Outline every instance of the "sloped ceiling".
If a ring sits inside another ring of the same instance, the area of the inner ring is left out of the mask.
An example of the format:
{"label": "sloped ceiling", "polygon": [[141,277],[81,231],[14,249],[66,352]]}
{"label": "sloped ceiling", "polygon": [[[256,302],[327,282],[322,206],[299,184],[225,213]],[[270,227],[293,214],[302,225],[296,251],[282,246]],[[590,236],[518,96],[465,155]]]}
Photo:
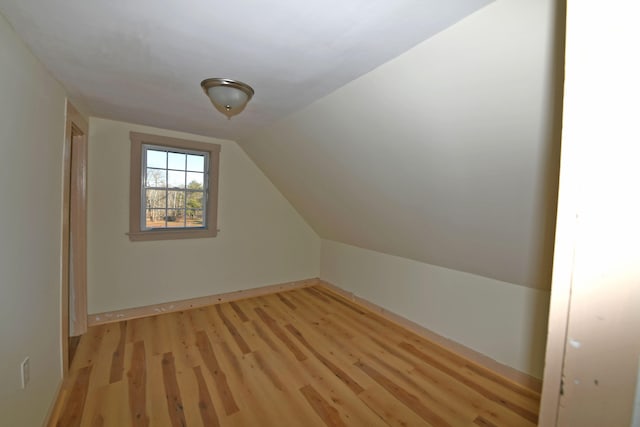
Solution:
{"label": "sloped ceiling", "polygon": [[[126,1],[0,0],[0,10],[39,58],[91,115],[237,140],[321,237],[525,286],[545,288],[549,286],[558,164],[558,81],[555,74],[553,25],[555,0],[377,0],[285,2],[178,2]],[[199,88],[201,79],[216,76],[235,78],[250,83],[257,92],[246,110],[229,122],[215,111]]]}
{"label": "sloped ceiling", "polygon": [[323,238],[531,287],[549,287],[557,184],[559,133],[556,119],[560,89],[554,59],[553,0],[499,0],[402,55],[265,130],[240,140],[240,144]]}
{"label": "sloped ceiling", "polygon": [[[230,139],[251,133],[284,117],[398,55],[485,5],[492,0],[289,0],[267,1],[253,0],[231,1],[192,0],[187,1],[119,0],[108,1],[34,0],[0,0],[0,10],[43,63],[66,88],[73,99],[85,105],[91,115]],[[255,89],[255,96],[243,114],[230,121],[214,110],[198,84],[209,77],[233,78],[248,83]]]}

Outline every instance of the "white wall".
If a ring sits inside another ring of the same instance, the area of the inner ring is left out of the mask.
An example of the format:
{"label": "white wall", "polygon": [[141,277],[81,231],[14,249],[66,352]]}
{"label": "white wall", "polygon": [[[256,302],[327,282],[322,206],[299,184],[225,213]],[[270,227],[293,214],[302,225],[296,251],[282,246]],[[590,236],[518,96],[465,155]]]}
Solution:
{"label": "white wall", "polygon": [[538,378],[542,376],[548,308],[549,292],[516,285],[479,276],[351,246],[323,239],[321,255],[321,278],[423,326],[436,333],[490,357],[501,363]]}
{"label": "white wall", "polygon": [[554,125],[556,97],[560,95],[556,61],[555,0],[497,0],[383,65],[303,109],[239,143],[322,238],[539,289],[549,289],[557,188],[559,129]]}
{"label": "white wall", "polygon": [[[61,369],[60,326],[60,286],[62,155],[65,116],[65,92],[61,85],[48,73],[17,36],[2,15],[0,17],[0,253],[0,425],[27,427],[41,425],[51,402],[60,379]],[[31,381],[26,390],[21,390],[19,365],[27,355],[31,360]]]}
{"label": "white wall", "polygon": [[[320,239],[241,149],[233,142],[109,120],[90,118],[88,197],[88,294],[89,314],[177,300],[314,277],[319,275]],[[219,188],[219,235],[214,238],[144,242],[131,242],[125,234],[128,230],[129,206],[130,131],[149,133],[221,144]]]}

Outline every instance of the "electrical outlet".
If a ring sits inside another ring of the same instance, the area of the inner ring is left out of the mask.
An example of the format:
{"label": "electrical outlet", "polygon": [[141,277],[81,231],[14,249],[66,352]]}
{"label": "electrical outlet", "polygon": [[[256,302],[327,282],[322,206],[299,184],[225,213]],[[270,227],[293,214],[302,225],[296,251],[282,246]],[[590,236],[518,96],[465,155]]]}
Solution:
{"label": "electrical outlet", "polygon": [[26,357],[21,364],[21,373],[22,387],[24,390],[28,384],[30,380],[30,358]]}

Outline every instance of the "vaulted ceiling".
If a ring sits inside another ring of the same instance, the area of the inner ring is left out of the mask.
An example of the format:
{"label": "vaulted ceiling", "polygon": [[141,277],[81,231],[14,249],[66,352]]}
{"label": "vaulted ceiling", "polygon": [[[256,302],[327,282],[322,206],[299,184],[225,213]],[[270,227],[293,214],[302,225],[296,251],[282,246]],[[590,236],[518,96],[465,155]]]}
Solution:
{"label": "vaulted ceiling", "polygon": [[[548,287],[549,281],[557,175],[558,130],[556,121],[559,81],[556,74],[553,0],[455,0],[227,2],[216,3],[200,0],[181,2],[123,1],[0,0],[0,9],[35,54],[90,115],[236,140],[321,237],[525,286]],[[206,77],[226,77],[248,82],[257,92],[245,112],[229,121],[213,109],[198,85]]]}

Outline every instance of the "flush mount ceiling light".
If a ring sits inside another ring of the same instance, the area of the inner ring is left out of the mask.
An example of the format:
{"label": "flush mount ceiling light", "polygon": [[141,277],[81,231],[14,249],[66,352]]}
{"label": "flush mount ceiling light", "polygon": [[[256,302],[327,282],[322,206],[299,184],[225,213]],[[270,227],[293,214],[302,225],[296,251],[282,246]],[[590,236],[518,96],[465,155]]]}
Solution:
{"label": "flush mount ceiling light", "polygon": [[225,115],[230,119],[233,116],[238,114],[243,111],[247,104],[254,94],[254,90],[247,84],[234,80],[222,78],[210,78],[202,81],[201,86],[206,94],[210,99],[216,109]]}

